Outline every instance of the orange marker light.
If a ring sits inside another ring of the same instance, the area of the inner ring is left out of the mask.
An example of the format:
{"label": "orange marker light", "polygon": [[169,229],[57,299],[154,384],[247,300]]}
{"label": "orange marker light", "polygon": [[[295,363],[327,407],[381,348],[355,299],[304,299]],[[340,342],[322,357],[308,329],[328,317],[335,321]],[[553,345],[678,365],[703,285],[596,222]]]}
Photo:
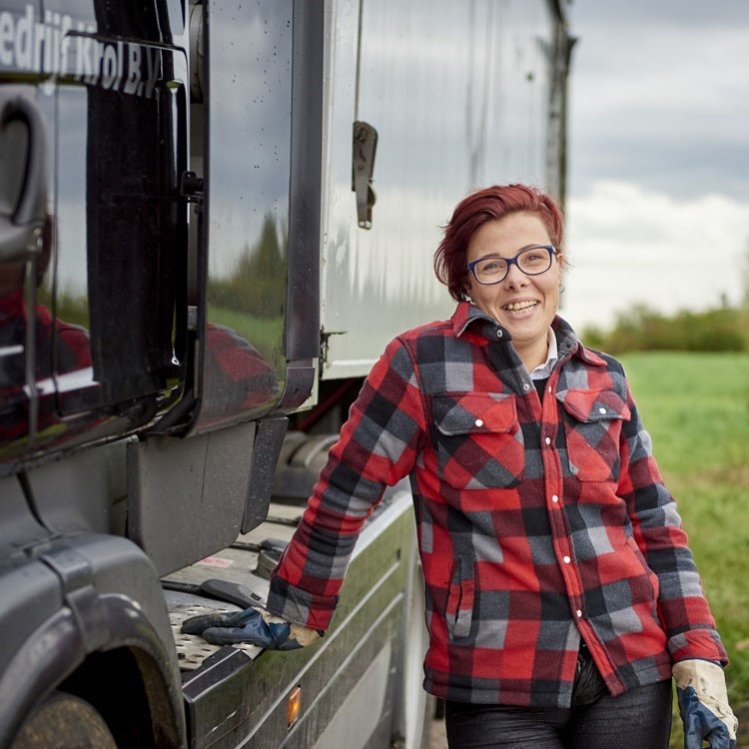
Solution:
{"label": "orange marker light", "polygon": [[287,712],[288,726],[291,727],[299,718],[301,706],[301,686],[296,686],[289,695],[288,701]]}

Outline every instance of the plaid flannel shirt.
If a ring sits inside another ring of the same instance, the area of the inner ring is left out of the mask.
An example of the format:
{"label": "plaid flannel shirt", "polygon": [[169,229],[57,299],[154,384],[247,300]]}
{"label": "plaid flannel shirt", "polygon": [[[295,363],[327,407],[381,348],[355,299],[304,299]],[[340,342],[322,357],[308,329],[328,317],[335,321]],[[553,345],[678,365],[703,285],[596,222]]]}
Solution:
{"label": "plaid flannel shirt", "polygon": [[664,487],[619,362],[583,347],[562,318],[553,322],[560,355],[540,399],[505,330],[474,306],[461,302],[451,320],[430,324],[400,335],[389,346],[368,377],[315,488],[302,521],[273,576],[268,606],[273,613],[312,628],[327,628],[357,534],[387,486],[410,474],[424,575],[430,644],[425,663],[425,689],[440,697],[464,702],[565,707],[570,705],[580,640],[585,642],[611,694],[668,678],[672,662],[695,657],[727,662],[672,497]]}

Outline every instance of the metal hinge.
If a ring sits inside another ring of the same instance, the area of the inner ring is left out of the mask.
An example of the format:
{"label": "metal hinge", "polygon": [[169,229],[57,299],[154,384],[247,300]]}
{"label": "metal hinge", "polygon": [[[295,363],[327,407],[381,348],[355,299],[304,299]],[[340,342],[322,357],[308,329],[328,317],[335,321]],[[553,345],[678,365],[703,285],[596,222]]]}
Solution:
{"label": "metal hinge", "polygon": [[186,171],[181,175],[180,184],[180,194],[190,202],[202,202],[204,195],[204,180],[196,175],[196,173],[191,171]]}
{"label": "metal hinge", "polygon": [[347,331],[327,331],[321,330],[320,349],[320,369],[322,369],[324,365],[328,364],[329,348],[329,340],[331,336],[338,335],[345,335]]}

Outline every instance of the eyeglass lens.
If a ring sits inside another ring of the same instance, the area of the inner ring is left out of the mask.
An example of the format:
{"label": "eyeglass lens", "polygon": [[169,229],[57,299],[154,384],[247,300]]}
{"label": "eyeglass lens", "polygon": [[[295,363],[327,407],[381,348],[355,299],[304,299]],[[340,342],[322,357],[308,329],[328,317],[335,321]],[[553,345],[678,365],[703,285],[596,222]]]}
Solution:
{"label": "eyeglass lens", "polygon": [[[527,248],[516,255],[516,262],[521,271],[528,275],[538,275],[550,269],[552,253],[544,246]],[[489,283],[501,281],[507,274],[510,264],[505,259],[488,257],[478,262],[474,267],[474,272],[478,281],[482,283]]]}

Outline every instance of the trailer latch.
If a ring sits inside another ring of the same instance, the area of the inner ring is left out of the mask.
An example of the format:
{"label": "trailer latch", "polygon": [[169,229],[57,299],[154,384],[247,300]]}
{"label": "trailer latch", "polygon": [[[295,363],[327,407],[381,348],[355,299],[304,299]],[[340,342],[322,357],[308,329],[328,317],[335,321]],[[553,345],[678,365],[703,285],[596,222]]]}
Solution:
{"label": "trailer latch", "polygon": [[352,189],[356,195],[358,227],[369,230],[372,225],[372,208],[376,201],[376,195],[372,186],[374,165],[378,136],[376,129],[368,123],[361,121],[355,121],[353,125]]}

